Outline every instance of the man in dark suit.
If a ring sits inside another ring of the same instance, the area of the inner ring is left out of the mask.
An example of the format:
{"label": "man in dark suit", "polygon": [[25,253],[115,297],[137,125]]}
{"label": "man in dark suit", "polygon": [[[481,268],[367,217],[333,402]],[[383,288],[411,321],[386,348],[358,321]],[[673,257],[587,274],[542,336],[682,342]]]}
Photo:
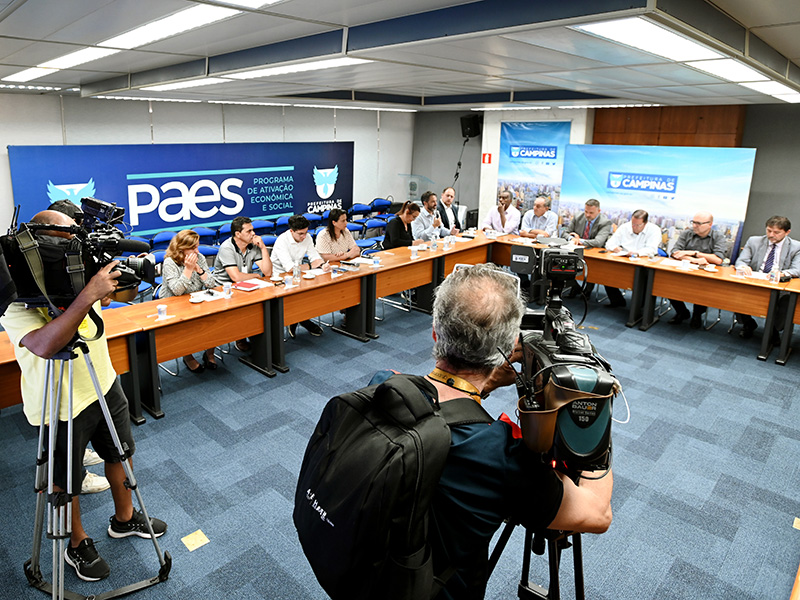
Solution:
{"label": "man in dark suit", "polygon": [[[737,271],[747,276],[754,272],[770,273],[775,267],[779,270],[781,276],[800,277],[800,243],[788,237],[791,227],[790,219],[780,216],[774,216],[766,221],[766,235],[749,237],[735,264]],[[775,325],[776,331],[773,331],[773,344],[777,344],[778,338],[777,331],[782,330],[788,306],[788,294],[782,294],[778,301]],[[749,315],[736,313],[737,320],[743,324],[743,329],[740,333],[741,337],[747,339],[752,337],[757,327],[756,321]]]}
{"label": "man in dark suit", "polygon": [[451,229],[455,228],[455,233],[462,229],[461,225],[458,219],[458,206],[454,203],[455,193],[454,188],[447,186],[442,192],[438,205],[438,211],[444,228]]}
{"label": "man in dark suit", "polygon": [[[603,248],[612,233],[612,224],[610,220],[600,213],[600,202],[594,198],[586,201],[583,214],[579,214],[572,219],[564,232],[562,237],[575,244],[590,248]],[[573,297],[581,291],[579,282],[573,282],[570,290],[563,297]],[[587,282],[584,293],[588,296],[595,285]]]}

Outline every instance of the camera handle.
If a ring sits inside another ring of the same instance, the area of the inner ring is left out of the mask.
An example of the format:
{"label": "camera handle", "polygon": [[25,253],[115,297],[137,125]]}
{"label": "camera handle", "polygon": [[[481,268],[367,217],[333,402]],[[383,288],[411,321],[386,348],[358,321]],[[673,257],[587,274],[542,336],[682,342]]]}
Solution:
{"label": "camera handle", "polygon": [[[24,563],[24,571],[30,585],[52,596],[53,600],[87,600],[96,596],[84,596],[65,589],[65,543],[70,544],[71,530],[73,488],[81,483],[72,481],[72,465],[75,458],[72,453],[73,435],[73,391],[74,361],[78,356],[76,348],[82,353],[108,428],[126,476],[125,486],[135,493],[158,557],[160,568],[157,576],[104,593],[102,597],[108,599],[129,594],[167,580],[172,562],[169,552],[162,553],[139,489],[117,432],[90,356],[88,345],[76,335],[72,341],[53,357],[47,360],[43,385],[41,420],[39,431],[35,479],[36,503],[32,557]],[[48,427],[45,423],[44,415],[49,413],[49,423],[59,423],[61,388],[65,365],[68,365],[68,384],[67,459],[66,463],[67,479],[66,491],[56,492],[54,488],[54,457],[58,427]],[[52,583],[45,581],[40,568],[41,545],[46,508],[47,512],[47,537],[52,539]],[[54,379],[58,368],[58,380]],[[45,445],[45,434],[49,436]]]}
{"label": "camera handle", "polygon": [[[534,531],[525,527],[522,571],[518,588],[518,598],[526,600],[560,600],[559,569],[562,550],[572,546],[575,582],[575,600],[585,600],[581,533],[550,530],[542,530]],[[549,565],[549,587],[545,588],[529,581],[531,553],[543,555],[546,541]],[[490,577],[517,524],[508,520],[489,558],[488,572]]]}

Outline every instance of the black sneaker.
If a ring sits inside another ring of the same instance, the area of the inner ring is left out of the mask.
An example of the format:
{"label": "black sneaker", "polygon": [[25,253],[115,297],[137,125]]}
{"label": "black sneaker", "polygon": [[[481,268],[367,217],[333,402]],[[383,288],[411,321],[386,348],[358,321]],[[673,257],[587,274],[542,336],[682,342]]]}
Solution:
{"label": "black sneaker", "polygon": [[[108,528],[108,536],[118,539],[135,535],[146,539],[150,537],[144,517],[142,513],[134,508],[132,518],[126,522],[119,522],[113,515],[110,519],[110,524]],[[166,523],[156,518],[151,518],[150,520],[156,538],[160,537],[166,531],[167,527]]]}
{"label": "black sneaker", "polygon": [[98,553],[91,538],[85,538],[74,548],[68,543],[65,552],[65,559],[67,563],[74,568],[78,577],[85,581],[98,581],[107,577],[110,572],[110,568],[108,564]]}
{"label": "black sneaker", "polygon": [[304,328],[313,336],[317,336],[317,337],[322,335],[323,331],[321,327],[311,320],[306,320],[301,322]]}

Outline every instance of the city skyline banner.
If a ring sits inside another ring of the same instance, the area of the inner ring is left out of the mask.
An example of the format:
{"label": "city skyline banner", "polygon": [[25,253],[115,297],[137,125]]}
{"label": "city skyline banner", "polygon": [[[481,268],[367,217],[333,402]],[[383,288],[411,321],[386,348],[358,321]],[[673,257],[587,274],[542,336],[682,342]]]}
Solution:
{"label": "city skyline banner", "polygon": [[230,222],[235,216],[247,216],[254,220],[273,220],[282,216],[309,212],[320,213],[335,206],[346,210],[352,206],[353,185],[354,142],[277,143],[21,146],[8,146],[14,201],[21,208],[18,222],[24,222],[56,200],[67,199],[79,204],[82,197],[93,197],[125,208],[125,222],[133,232],[143,235],[169,229],[181,229],[202,226],[215,227]]}
{"label": "city skyline banner", "polygon": [[752,148],[733,148],[654,146],[571,145],[566,148],[559,214],[564,223],[583,209],[586,200],[593,198],[599,200],[602,212],[618,225],[630,220],[630,213],[641,208],[649,212],[650,220],[660,226],[666,243],[673,242],[697,212],[709,212],[713,215],[715,228],[724,233],[731,246],[739,240],[747,209],[756,151]]}
{"label": "city skyline banner", "polygon": [[526,210],[532,207],[535,198],[540,195],[548,197],[555,206],[557,204],[561,190],[565,148],[569,144],[571,127],[571,121],[534,121],[532,122],[501,122],[501,128],[497,191],[510,190],[523,202],[521,210]]}

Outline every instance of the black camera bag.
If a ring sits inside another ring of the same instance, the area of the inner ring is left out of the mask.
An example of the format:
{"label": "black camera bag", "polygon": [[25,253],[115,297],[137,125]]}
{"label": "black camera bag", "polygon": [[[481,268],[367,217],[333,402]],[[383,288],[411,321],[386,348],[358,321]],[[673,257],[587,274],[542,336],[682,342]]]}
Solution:
{"label": "black camera bag", "polygon": [[449,564],[443,573],[434,573],[431,546],[428,540],[429,508],[434,491],[444,468],[450,444],[449,424],[493,422],[482,406],[470,399],[454,400],[444,403],[446,418],[441,414],[435,387],[422,377],[395,374],[382,383],[335,397],[328,402],[305,452],[297,487],[293,517],[304,552],[319,582],[331,598],[352,600],[381,598],[387,600],[424,600],[435,596],[455,569]]}

